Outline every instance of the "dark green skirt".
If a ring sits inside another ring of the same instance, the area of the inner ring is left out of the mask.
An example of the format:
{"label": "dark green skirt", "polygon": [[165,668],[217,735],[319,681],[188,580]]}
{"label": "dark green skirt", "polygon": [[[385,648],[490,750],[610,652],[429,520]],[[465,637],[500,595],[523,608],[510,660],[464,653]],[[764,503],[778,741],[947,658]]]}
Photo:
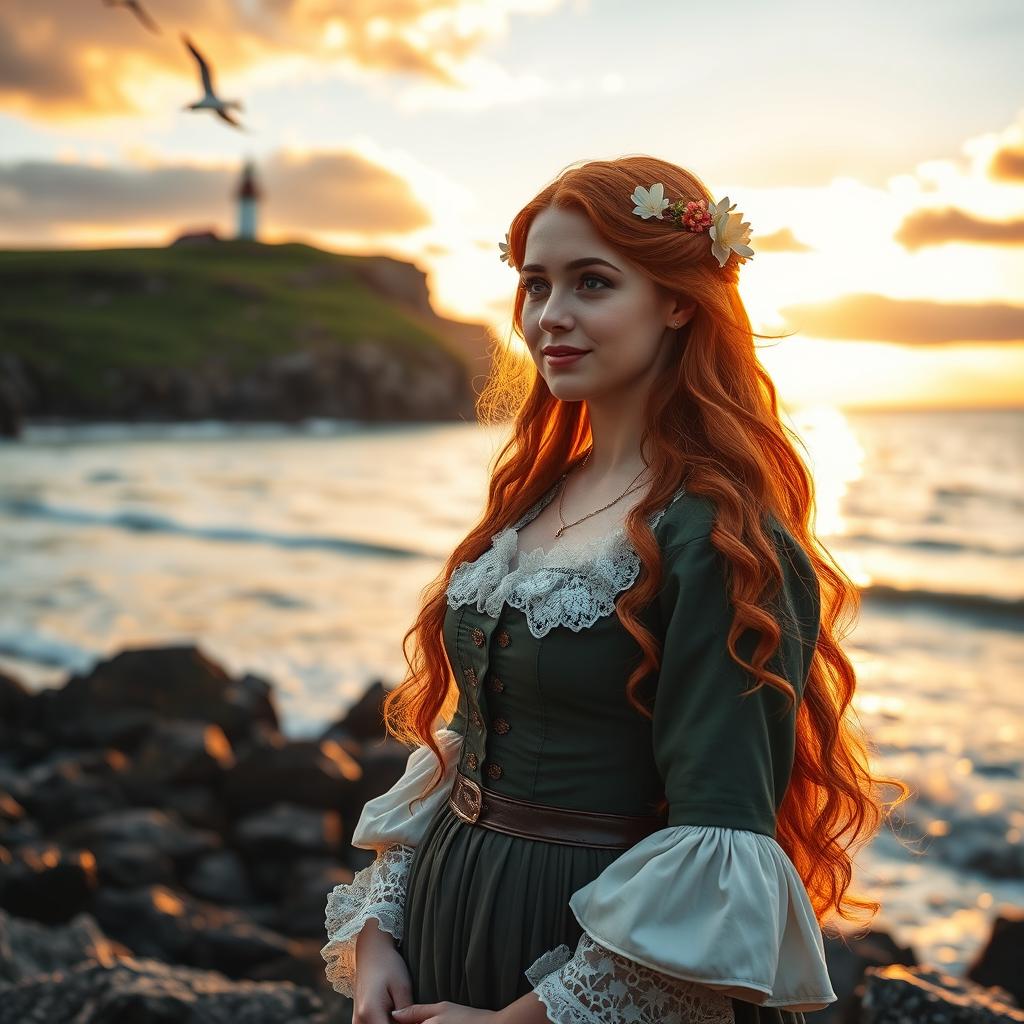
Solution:
{"label": "dark green skirt", "polygon": [[[574,951],[582,931],[567,903],[573,892],[589,883],[623,852],[520,838],[463,822],[445,802],[433,818],[412,859],[407,890],[403,939],[398,948],[411,973],[414,1003],[449,1001],[477,1009],[500,1010],[532,989],[524,972],[538,957],[563,943]],[[736,1024],[804,1024],[804,1015],[732,999]]]}

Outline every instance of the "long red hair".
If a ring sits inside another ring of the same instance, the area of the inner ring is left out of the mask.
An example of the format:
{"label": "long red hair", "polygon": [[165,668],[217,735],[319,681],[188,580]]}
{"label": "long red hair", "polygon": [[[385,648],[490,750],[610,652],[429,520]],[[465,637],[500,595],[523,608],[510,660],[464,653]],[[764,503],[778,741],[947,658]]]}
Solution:
{"label": "long red hair", "polygon": [[[739,258],[733,253],[723,268],[712,255],[707,234],[676,230],[634,215],[629,197],[636,185],[663,182],[668,198],[714,199],[698,177],[673,164],[643,155],[570,165],[514,216],[508,234],[510,265],[522,265],[528,231],[536,213],[550,206],[582,211],[609,245],[639,266],[669,294],[681,294],[696,302],[696,311],[681,333],[670,363],[648,394],[645,420],[654,484],[626,518],[626,532],[642,562],[637,582],[617,599],[616,614],[642,650],[642,659],[626,681],[626,695],[640,714],[652,715],[635,694],[640,682],[660,668],[660,642],[639,622],[639,613],[655,600],[661,583],[660,552],[646,519],[668,503],[678,486],[713,500],[717,515],[710,542],[728,558],[735,616],[726,642],[730,655],[755,677],[755,685],[772,685],[794,699],[793,686],[764,666],[779,643],[780,625],[766,608],[783,576],[763,513],[769,509],[809,554],[821,586],[821,628],[796,721],[796,751],[791,780],[777,817],[777,840],[801,875],[820,924],[835,913],[848,920],[874,916],[880,904],[851,893],[852,856],[880,827],[885,806],[878,789],[886,784],[900,791],[890,807],[905,800],[910,790],[900,781],[871,773],[870,746],[850,707],[856,684],[854,668],[839,644],[859,612],[859,591],[810,531],[814,500],[812,479],[796,449],[799,439],[779,418],[776,389],[754,352],[754,333],[737,288]],[[448,722],[457,705],[458,691],[442,642],[447,583],[458,564],[476,559],[491,545],[491,538],[534,504],[592,443],[586,403],[556,400],[530,358],[509,344],[497,344],[493,353],[493,369],[476,405],[481,423],[514,422],[510,438],[494,457],[484,515],[452,553],[439,576],[424,589],[422,610],[402,641],[409,675],[384,698],[386,730],[404,743],[429,746],[439,761],[429,793],[441,782],[441,755],[433,734],[438,718]],[[762,635],[750,663],[738,656],[735,643],[748,627]],[[512,330],[522,339],[523,289],[516,289]]]}

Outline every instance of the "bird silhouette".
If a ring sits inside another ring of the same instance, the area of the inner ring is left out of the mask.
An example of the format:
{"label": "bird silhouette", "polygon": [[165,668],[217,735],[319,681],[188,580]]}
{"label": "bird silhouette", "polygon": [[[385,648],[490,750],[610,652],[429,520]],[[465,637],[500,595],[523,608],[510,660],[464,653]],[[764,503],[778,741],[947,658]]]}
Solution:
{"label": "bird silhouette", "polygon": [[131,11],[142,25],[150,31],[156,34],[160,34],[161,30],[155,21],[146,11],[142,6],[140,0],[103,0],[105,6],[113,8],[118,7]]}
{"label": "bird silhouette", "polygon": [[206,61],[188,37],[183,32],[181,37],[185,45],[196,61],[200,71],[204,95],[198,102],[186,105],[184,109],[194,110],[203,109],[213,110],[217,115],[229,124],[244,131],[241,124],[229,113],[233,109],[239,111],[243,109],[241,102],[236,100],[222,100],[215,94],[210,67]]}

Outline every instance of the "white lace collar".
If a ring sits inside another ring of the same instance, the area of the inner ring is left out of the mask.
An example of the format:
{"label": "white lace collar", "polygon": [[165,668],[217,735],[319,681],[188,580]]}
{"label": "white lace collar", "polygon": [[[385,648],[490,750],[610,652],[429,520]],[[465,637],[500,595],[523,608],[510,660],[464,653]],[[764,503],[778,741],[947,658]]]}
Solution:
{"label": "white lace collar", "polygon": [[[504,603],[523,612],[532,635],[540,639],[556,626],[564,626],[576,632],[592,626],[597,619],[612,613],[616,596],[636,582],[641,562],[622,525],[604,536],[570,545],[566,544],[545,552],[542,548],[520,553],[517,531],[538,515],[560,487],[561,478],[519,520],[492,537],[492,546],[472,562],[462,562],[453,572],[446,592],[448,605],[454,609],[474,602],[478,611],[497,619]],[[674,501],[684,493],[685,488],[678,489],[668,504],[647,519],[653,529]]]}

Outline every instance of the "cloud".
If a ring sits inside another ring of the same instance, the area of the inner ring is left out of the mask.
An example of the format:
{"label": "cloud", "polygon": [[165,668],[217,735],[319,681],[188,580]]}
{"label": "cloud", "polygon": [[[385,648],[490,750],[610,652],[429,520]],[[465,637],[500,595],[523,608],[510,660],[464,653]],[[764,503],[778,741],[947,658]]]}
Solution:
{"label": "cloud", "polygon": [[992,245],[1019,245],[1024,243],[1024,219],[1016,219],[1002,222],[985,220],[953,208],[941,209],[928,209],[916,211],[906,218],[894,234],[894,239],[910,250],[952,242],[965,242]]}
{"label": "cloud", "polygon": [[751,243],[756,252],[808,252],[813,251],[812,247],[798,240],[790,228],[784,228],[770,234],[758,234],[753,236]]}
{"label": "cloud", "polygon": [[164,29],[159,37],[148,33],[126,9],[104,7],[99,0],[5,0],[0,7],[0,102],[29,117],[56,118],[139,114],[158,107],[151,84],[161,77],[196,79],[195,69],[178,36],[185,29],[217,70],[217,80],[283,58],[295,57],[373,73],[399,73],[447,88],[461,87],[460,68],[493,40],[505,33],[512,14],[550,9],[562,0],[262,0],[150,0],[148,9]]}
{"label": "cloud", "polygon": [[989,176],[996,181],[1014,183],[1024,183],[1024,147],[1012,145],[1001,145],[992,155],[988,167]]}
{"label": "cloud", "polygon": [[[170,232],[189,223],[231,220],[239,167],[222,164],[167,163],[151,166],[98,166],[68,162],[24,161],[0,165],[0,238],[8,244],[60,237],[73,227],[138,228],[141,236],[162,225]],[[257,176],[264,195],[261,222],[270,231],[408,233],[430,224],[431,218],[403,180],[385,168],[351,152],[324,151],[301,155],[281,150],[257,165]]]}
{"label": "cloud", "polygon": [[874,294],[851,294],[829,302],[789,305],[780,311],[789,324],[801,333],[819,338],[891,342],[908,345],[936,345],[961,342],[1001,342],[1014,343],[1024,341],[1024,307],[992,302],[979,304],[941,303],[925,300],[900,300]]}

